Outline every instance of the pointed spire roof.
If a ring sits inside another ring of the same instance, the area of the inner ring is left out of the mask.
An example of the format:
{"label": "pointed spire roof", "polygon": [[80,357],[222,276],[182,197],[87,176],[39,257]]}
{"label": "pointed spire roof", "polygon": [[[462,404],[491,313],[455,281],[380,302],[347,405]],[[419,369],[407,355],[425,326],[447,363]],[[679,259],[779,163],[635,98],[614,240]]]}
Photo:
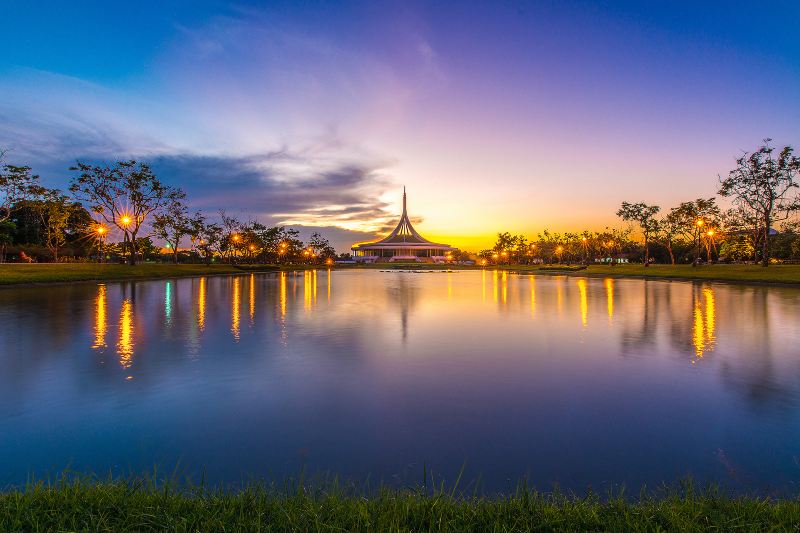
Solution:
{"label": "pointed spire roof", "polygon": [[434,244],[421,236],[413,227],[409,219],[407,212],[407,202],[405,186],[403,187],[403,211],[399,222],[395,229],[385,238],[375,242],[374,244],[418,243],[421,244]]}

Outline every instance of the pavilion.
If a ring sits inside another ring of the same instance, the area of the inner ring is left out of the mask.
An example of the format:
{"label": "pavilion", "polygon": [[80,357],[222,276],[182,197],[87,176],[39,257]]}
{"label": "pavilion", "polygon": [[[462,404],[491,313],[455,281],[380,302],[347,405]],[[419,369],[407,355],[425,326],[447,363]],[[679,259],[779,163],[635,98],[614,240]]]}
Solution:
{"label": "pavilion", "polygon": [[356,261],[363,262],[390,261],[405,261],[434,262],[448,260],[447,255],[458,250],[449,245],[434,243],[421,236],[413,227],[408,217],[406,201],[406,193],[404,187],[403,200],[403,208],[401,218],[395,229],[386,237],[378,241],[355,244],[352,248],[353,256]]}

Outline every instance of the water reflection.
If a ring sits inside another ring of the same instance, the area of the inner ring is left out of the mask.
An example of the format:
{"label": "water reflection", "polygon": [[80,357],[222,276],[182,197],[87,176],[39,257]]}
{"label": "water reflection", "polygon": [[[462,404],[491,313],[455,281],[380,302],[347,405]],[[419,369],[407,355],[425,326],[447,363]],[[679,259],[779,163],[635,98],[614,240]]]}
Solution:
{"label": "water reflection", "polygon": [[588,322],[588,304],[587,287],[587,283],[586,279],[581,278],[577,280],[580,297],[580,306],[581,322],[584,327],[586,327]]}
{"label": "water reflection", "polygon": [[255,274],[251,274],[249,280],[249,287],[248,291],[249,301],[249,313],[250,325],[253,326],[255,322]]}
{"label": "water reflection", "polygon": [[308,313],[316,304],[317,294],[317,270],[304,270],[304,301],[305,309]]}
{"label": "water reflection", "polygon": [[205,329],[206,298],[206,277],[200,277],[198,284],[197,311],[197,316],[196,318],[198,327],[201,332]]}
{"label": "water reflection", "polygon": [[[301,449],[310,466],[358,476],[369,473],[387,478],[410,462],[429,461],[456,474],[465,461],[497,487],[531,470],[542,487],[554,480],[575,489],[606,480],[655,483],[689,472],[711,477],[728,475],[713,459],[717,449],[749,479],[785,485],[800,483],[795,444],[800,439],[800,289],[514,274],[484,271],[440,274],[326,271],[327,301],[317,299],[318,272],[185,279],[119,284],[0,291],[0,361],[0,434],[16,437],[0,440],[0,468],[14,479],[73,460],[94,470],[168,462],[213,467],[216,479],[237,480],[242,472],[284,475]],[[230,434],[247,435],[236,442],[240,453],[230,454]],[[94,355],[117,348],[110,365]],[[118,378],[135,368],[133,387]],[[252,327],[242,329],[240,313],[248,313]],[[71,335],[63,335],[64,324],[72,324]]]}
{"label": "water reflection", "polygon": [[117,346],[117,353],[119,357],[119,362],[123,369],[131,368],[134,352],[134,327],[133,304],[131,298],[126,298],[122,301],[119,322],[119,334]]}
{"label": "water reflection", "polygon": [[168,280],[165,285],[164,309],[165,317],[165,325],[170,326],[172,322],[172,283]]}
{"label": "water reflection", "polygon": [[92,345],[93,348],[98,349],[106,347],[106,341],[105,337],[107,332],[107,300],[106,287],[103,283],[98,286],[98,292],[95,301],[95,313],[94,342]]}
{"label": "water reflection", "polygon": [[240,322],[241,300],[241,279],[237,276],[233,276],[233,286],[231,294],[231,331],[235,340],[238,341],[240,338]]}
{"label": "water reflection", "polygon": [[536,297],[535,278],[534,274],[529,276],[530,290],[530,300],[531,314],[532,318],[535,317],[536,307]]}
{"label": "water reflection", "polygon": [[713,351],[715,345],[716,335],[716,305],[714,295],[714,289],[710,287],[704,287],[702,291],[695,287],[694,296],[693,321],[693,329],[692,338],[696,356],[701,359],[706,353]]}

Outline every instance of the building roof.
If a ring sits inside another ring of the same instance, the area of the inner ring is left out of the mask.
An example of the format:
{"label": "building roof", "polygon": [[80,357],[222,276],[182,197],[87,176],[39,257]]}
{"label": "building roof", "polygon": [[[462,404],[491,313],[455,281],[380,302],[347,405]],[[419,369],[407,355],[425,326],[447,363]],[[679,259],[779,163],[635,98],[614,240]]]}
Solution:
{"label": "building roof", "polygon": [[420,235],[413,227],[409,219],[407,212],[407,203],[405,187],[404,186],[403,199],[403,208],[401,217],[399,222],[393,231],[386,237],[377,241],[357,244],[353,246],[354,250],[360,248],[397,248],[401,247],[406,248],[427,248],[434,247],[452,249],[448,244],[440,244],[429,241]]}

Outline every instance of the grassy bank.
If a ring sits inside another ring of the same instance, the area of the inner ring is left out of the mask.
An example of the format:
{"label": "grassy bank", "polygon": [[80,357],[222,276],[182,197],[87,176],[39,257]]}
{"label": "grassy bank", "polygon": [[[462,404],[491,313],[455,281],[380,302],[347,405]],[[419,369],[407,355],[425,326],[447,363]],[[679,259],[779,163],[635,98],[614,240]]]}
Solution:
{"label": "grassy bank", "polygon": [[[60,263],[56,264],[0,264],[0,286],[81,281],[112,281],[239,273],[324,267],[259,265],[141,264],[134,266],[115,264],[77,263]],[[490,270],[497,268],[511,271],[538,274],[558,274],[597,277],[606,277],[697,280],[748,283],[800,284],[800,265],[773,265],[767,268],[754,265],[706,265],[698,267],[687,265],[653,265],[647,268],[641,265],[591,265],[587,268],[532,265],[502,265],[497,267],[484,267]],[[476,270],[482,267],[469,266],[416,264],[379,264],[336,267],[349,270]]]}
{"label": "grassy bank", "polygon": [[574,265],[506,265],[479,267],[481,266],[433,265],[416,263],[406,264],[381,263],[350,267],[352,269],[379,270],[472,270],[484,268],[488,270],[496,269],[535,274],[588,276],[593,277],[607,277],[696,280],[750,283],[800,284],[800,265],[772,265],[766,268],[755,265],[733,265],[719,264],[694,267],[690,265],[652,265],[646,268],[642,265],[622,264],[614,266],[606,265],[590,265],[586,268]]}
{"label": "grassy bank", "polygon": [[133,266],[120,264],[75,263],[54,263],[50,264],[0,264],[0,285],[8,285],[86,281],[109,281],[162,278],[239,273],[252,270],[274,270],[278,267],[266,265],[257,267],[238,267],[234,265],[170,264],[141,264]]}
{"label": "grassy bank", "polygon": [[633,502],[620,498],[600,499],[593,497],[579,498],[520,491],[514,496],[493,498],[457,497],[444,493],[424,494],[420,491],[384,490],[367,497],[340,490],[277,490],[254,487],[235,492],[192,490],[175,491],[143,482],[72,482],[32,485],[22,490],[0,493],[0,531],[11,531],[391,531],[735,531],[795,531],[800,521],[800,500],[775,500],[740,497],[735,498],[713,491],[697,494],[690,490],[654,498],[645,497]]}
{"label": "grassy bank", "polygon": [[748,283],[800,284],[800,265],[772,265],[766,268],[755,265],[728,265],[722,264],[693,267],[689,265],[652,265],[646,268],[642,265],[628,265],[615,266],[605,265],[590,265],[587,269],[571,272],[563,272],[570,275],[585,276],[646,278],[657,279],[683,279]]}

